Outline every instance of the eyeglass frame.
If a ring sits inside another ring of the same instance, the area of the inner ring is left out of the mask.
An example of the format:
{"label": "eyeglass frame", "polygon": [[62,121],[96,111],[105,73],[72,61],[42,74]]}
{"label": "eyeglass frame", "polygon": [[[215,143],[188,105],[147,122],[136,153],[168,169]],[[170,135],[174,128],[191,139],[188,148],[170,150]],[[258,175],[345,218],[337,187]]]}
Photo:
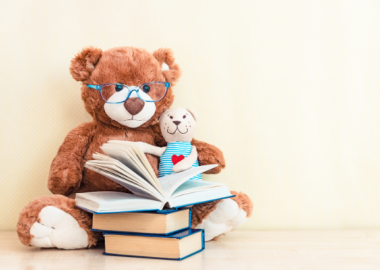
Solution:
{"label": "eyeglass frame", "polygon": [[[129,98],[133,91],[135,91],[139,99],[145,102],[156,102],[160,101],[166,96],[168,88],[172,85],[168,82],[163,82],[155,81],[153,82],[145,83],[135,87],[134,89],[130,89],[131,86],[123,85],[125,84],[115,83],[110,83],[106,84],[94,85],[86,84],[89,88],[93,89],[98,90],[101,97],[106,103],[113,104],[117,104],[122,103],[129,99]],[[103,87],[108,86],[110,85],[114,85],[123,86],[130,91],[124,101],[116,102],[109,102],[105,100],[104,100],[103,96],[101,92]],[[139,94],[140,87],[151,84],[157,84],[157,83],[165,86],[165,92],[162,98],[158,100],[146,100],[142,98]]]}

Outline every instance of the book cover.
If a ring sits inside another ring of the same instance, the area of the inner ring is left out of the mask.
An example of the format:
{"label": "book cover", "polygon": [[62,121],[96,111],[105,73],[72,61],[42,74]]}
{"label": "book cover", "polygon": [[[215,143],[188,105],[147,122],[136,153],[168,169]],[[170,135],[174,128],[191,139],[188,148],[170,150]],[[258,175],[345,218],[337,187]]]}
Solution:
{"label": "book cover", "polygon": [[187,229],[180,232],[164,236],[163,235],[143,234],[138,235],[127,233],[104,233],[105,239],[106,251],[102,254],[106,255],[119,256],[145,258],[175,260],[182,260],[200,252],[205,249],[204,230],[202,229]]}
{"label": "book cover", "polygon": [[[100,215],[103,214],[107,214],[128,213],[148,212],[152,212],[159,213],[163,211],[168,211],[164,208],[160,210],[159,208],[154,209],[150,209],[130,210],[113,210],[97,211],[91,210],[82,206],[78,204],[75,206],[87,212]],[[220,197],[208,200],[202,201],[198,201],[198,202],[181,205],[171,208],[168,209],[171,211],[176,211],[186,207],[190,207],[194,205],[205,203],[217,200],[225,199],[234,197],[237,195],[232,195]],[[129,193],[114,192],[117,193],[123,194],[127,194]],[[128,203],[127,199],[124,203]]]}
{"label": "book cover", "polygon": [[96,231],[112,233],[113,232],[127,232],[133,234],[154,234],[167,235],[187,229],[191,228],[191,208],[183,208],[185,209],[173,210],[173,209],[154,212],[143,212],[108,214],[93,214],[93,221],[92,230]]}

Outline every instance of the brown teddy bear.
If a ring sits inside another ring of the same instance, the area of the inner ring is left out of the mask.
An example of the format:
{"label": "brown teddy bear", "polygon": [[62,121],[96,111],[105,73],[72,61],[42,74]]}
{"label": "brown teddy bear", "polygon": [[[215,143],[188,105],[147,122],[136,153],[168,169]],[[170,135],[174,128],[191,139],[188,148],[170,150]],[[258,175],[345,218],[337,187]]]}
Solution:
{"label": "brown teddy bear", "polygon": [[[91,231],[92,219],[91,215],[75,206],[74,195],[79,192],[102,191],[116,191],[129,192],[127,189],[93,171],[84,168],[84,163],[91,158],[94,152],[101,152],[100,146],[110,140],[118,140],[139,141],[162,147],[166,145],[158,124],[158,117],[173,104],[174,97],[171,87],[177,82],[181,74],[180,68],[175,62],[171,49],[159,49],[152,53],[140,48],[120,47],[103,51],[97,48],[90,47],[84,49],[72,59],[70,71],[74,79],[83,83],[81,91],[86,110],[94,117],[92,122],[82,124],[72,130],[66,137],[51,165],[47,188],[55,195],[36,198],[22,210],[17,227],[17,231],[20,241],[25,245],[40,247],[54,247],[66,249],[86,248],[96,245],[97,241],[102,239],[102,234]],[[205,228],[207,241],[240,225],[252,212],[252,201],[243,193],[232,192],[237,197],[193,206],[192,227]],[[114,85],[104,87],[101,92],[86,85],[98,85],[112,83],[118,83],[130,86],[138,86],[150,82],[169,82],[170,86],[162,100],[155,102],[147,102],[153,97],[145,87],[139,96],[135,90],[124,103],[111,104],[104,101],[112,98],[119,89]],[[212,174],[219,173],[225,166],[224,154],[215,146],[193,139],[190,143],[197,148],[199,165],[216,164],[220,165],[205,173]],[[156,174],[158,174],[158,157],[146,154],[149,161]]]}

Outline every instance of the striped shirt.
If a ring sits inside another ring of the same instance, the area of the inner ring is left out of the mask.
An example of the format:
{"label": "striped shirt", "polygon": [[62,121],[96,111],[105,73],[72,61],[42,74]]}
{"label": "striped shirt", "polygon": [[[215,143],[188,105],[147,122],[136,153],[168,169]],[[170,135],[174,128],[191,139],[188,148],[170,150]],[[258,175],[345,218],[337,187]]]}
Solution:
{"label": "striped shirt", "polygon": [[[190,142],[178,142],[168,143],[167,146],[166,150],[160,158],[159,169],[159,177],[162,177],[174,173],[172,170],[173,166],[178,162],[184,158],[188,157],[190,155],[192,148],[192,146]],[[201,180],[202,178],[201,174],[199,174],[189,179],[190,180]],[[199,167],[199,163],[197,159],[192,166],[193,167]]]}

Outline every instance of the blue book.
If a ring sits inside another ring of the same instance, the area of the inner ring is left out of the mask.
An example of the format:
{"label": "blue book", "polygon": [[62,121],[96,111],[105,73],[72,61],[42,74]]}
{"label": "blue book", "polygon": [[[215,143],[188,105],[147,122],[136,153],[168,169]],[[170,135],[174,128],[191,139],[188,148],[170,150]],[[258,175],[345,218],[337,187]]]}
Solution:
{"label": "blue book", "polygon": [[168,235],[191,227],[191,208],[175,210],[166,210],[155,212],[141,212],[125,213],[103,214],[94,214],[93,217],[92,230],[111,233],[112,232],[127,232],[135,234],[155,234]]}
{"label": "blue book", "polygon": [[163,259],[174,260],[182,260],[202,251],[205,247],[204,234],[204,230],[200,229],[187,229],[180,232],[165,236],[154,235],[150,234],[140,234],[140,235],[125,233],[104,233],[105,241],[105,255],[125,256],[132,257]]}

